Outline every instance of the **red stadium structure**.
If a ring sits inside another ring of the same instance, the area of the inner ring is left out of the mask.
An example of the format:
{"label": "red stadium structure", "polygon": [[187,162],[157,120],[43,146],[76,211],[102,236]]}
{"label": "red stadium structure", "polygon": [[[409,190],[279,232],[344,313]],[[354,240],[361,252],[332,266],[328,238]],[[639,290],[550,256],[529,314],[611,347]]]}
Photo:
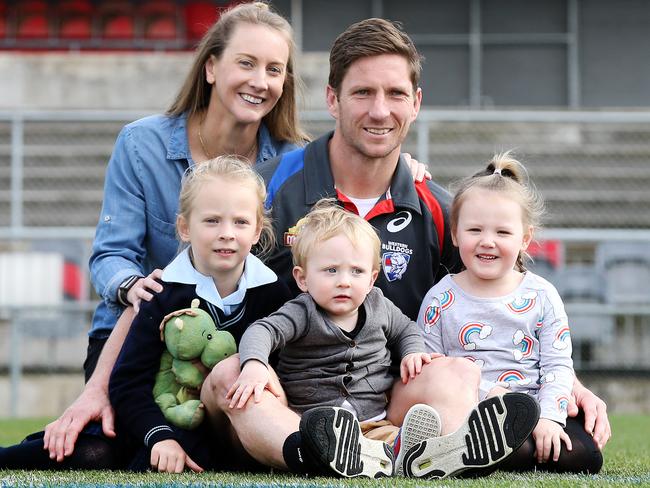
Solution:
{"label": "red stadium structure", "polygon": [[191,50],[209,27],[218,19],[220,11],[242,1],[186,0],[25,0],[17,2],[0,0],[0,50],[125,50]]}

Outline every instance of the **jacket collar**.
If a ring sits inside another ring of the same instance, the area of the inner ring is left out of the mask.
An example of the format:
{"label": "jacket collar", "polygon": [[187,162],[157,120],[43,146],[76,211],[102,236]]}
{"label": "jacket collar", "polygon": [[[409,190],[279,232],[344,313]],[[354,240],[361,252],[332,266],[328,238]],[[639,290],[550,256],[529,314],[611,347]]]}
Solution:
{"label": "jacket collar", "polygon": [[[331,197],[337,197],[329,155],[329,141],[335,132],[333,130],[305,147],[304,166],[305,200],[308,205],[312,205],[322,198]],[[392,199],[395,207],[408,208],[420,214],[421,210],[418,196],[411,172],[402,154],[400,154],[399,161],[388,191],[379,200]]]}

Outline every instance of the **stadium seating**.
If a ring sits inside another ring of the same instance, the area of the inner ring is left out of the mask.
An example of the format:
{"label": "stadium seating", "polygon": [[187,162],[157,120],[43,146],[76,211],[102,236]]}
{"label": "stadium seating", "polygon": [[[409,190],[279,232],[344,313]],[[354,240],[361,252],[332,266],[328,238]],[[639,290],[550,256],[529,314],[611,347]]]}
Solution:
{"label": "stadium seating", "polygon": [[98,14],[100,30],[100,37],[104,39],[119,39],[124,40],[133,39],[135,35],[135,15],[133,5],[127,1],[112,1],[103,3],[98,8]]}
{"label": "stadium seating", "polygon": [[58,36],[63,39],[89,39],[92,37],[93,25],[93,8],[89,0],[69,0],[61,2],[58,6],[58,17],[59,25]]}
{"label": "stadium seating", "polygon": [[119,50],[178,50],[193,49],[206,30],[217,20],[220,10],[238,2],[227,2],[219,0],[26,0],[14,1],[0,0],[0,49],[60,50],[64,49]]}
{"label": "stadium seating", "polygon": [[6,17],[7,13],[7,10],[5,2],[0,0],[0,39],[4,38],[7,34],[7,21]]}
{"label": "stadium seating", "polygon": [[178,13],[176,4],[172,1],[155,0],[146,2],[140,7],[139,16],[143,26],[144,34],[144,39],[175,39],[179,36],[178,21]]}
{"label": "stadium seating", "polygon": [[600,243],[597,247],[595,256],[597,269],[605,276],[606,287],[605,298],[607,302],[619,305],[650,304],[650,242],[637,242],[612,241]]}
{"label": "stadium seating", "polygon": [[568,264],[558,271],[556,279],[556,285],[560,294],[565,302],[598,303],[605,303],[605,289],[606,285],[603,273],[593,265],[587,264]]}
{"label": "stadium seating", "polygon": [[42,0],[29,0],[16,2],[15,11],[16,33],[16,38],[21,39],[44,38],[48,38],[50,34],[50,25],[48,15],[48,6],[46,2]]}
{"label": "stadium seating", "polygon": [[527,251],[528,255],[532,258],[532,262],[526,265],[528,269],[554,283],[557,270],[563,265],[564,259],[564,250],[562,244],[559,240],[533,240],[529,246]]}
{"label": "stadium seating", "polygon": [[191,0],[186,3],[185,10],[186,34],[189,41],[195,41],[201,38],[206,31],[219,17],[219,11],[214,3],[209,1]]}

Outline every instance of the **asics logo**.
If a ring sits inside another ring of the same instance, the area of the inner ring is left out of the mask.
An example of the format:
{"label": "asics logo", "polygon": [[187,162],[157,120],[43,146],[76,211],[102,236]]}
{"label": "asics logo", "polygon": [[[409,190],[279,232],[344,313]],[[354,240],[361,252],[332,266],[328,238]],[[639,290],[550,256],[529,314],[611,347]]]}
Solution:
{"label": "asics logo", "polygon": [[388,222],[386,228],[389,232],[394,233],[398,232],[402,230],[409,225],[412,219],[411,213],[407,211],[403,211],[398,213],[397,213],[395,218]]}

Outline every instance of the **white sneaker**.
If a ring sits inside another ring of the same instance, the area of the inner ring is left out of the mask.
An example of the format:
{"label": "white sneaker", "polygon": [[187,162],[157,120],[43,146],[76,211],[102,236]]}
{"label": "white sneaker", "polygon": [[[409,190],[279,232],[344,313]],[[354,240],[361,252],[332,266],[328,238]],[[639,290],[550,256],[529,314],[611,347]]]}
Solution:
{"label": "white sneaker", "polygon": [[539,418],[540,409],[536,400],[530,396],[522,393],[506,393],[508,394],[487,399],[479,403],[469,415],[467,421],[455,432],[446,436],[430,438],[415,445],[405,453],[402,463],[405,475],[410,477],[441,478],[458,474],[468,469],[485,468],[505,459],[517,449],[533,431]]}
{"label": "white sneaker", "polygon": [[441,420],[437,411],[431,406],[424,404],[416,404],[410,408],[404,418],[402,426],[394,443],[393,451],[396,456],[395,465],[395,475],[400,476],[404,476],[403,464],[406,453],[415,445],[430,438],[436,437],[440,436],[441,428]]}

